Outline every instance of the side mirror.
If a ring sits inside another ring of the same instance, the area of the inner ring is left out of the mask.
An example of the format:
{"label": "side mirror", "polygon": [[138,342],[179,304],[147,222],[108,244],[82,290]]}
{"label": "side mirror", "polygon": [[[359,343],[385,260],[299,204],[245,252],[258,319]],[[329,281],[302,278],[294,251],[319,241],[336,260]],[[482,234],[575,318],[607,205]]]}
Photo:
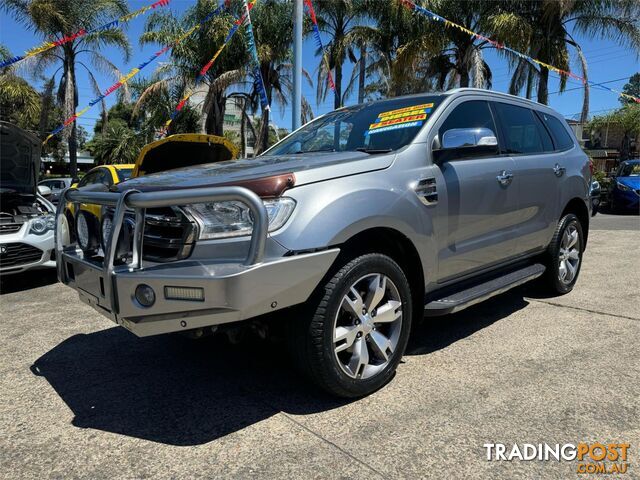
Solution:
{"label": "side mirror", "polygon": [[496,136],[489,128],[456,128],[445,131],[442,140],[442,149],[444,150],[475,147],[496,147],[498,143]]}
{"label": "side mirror", "polygon": [[437,163],[442,163],[450,160],[475,156],[484,156],[498,153],[498,141],[493,131],[487,128],[454,128],[444,132],[441,139],[436,136],[432,148],[434,161]]}
{"label": "side mirror", "polygon": [[38,188],[38,193],[42,196],[46,198],[50,196],[52,193],[51,189],[48,187],[44,185],[39,185]]}

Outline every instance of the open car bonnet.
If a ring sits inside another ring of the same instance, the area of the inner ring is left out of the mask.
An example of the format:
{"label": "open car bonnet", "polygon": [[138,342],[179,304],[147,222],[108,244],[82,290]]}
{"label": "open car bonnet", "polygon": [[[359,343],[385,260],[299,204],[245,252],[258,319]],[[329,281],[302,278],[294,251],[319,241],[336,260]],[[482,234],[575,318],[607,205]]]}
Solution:
{"label": "open car bonnet", "polygon": [[41,142],[36,136],[8,122],[0,122],[0,193],[36,194],[40,165]]}
{"label": "open car bonnet", "polygon": [[238,153],[236,147],[224,137],[202,134],[176,134],[146,145],[141,151],[136,161],[132,177],[137,177],[179,168],[202,164],[215,163],[236,158]]}

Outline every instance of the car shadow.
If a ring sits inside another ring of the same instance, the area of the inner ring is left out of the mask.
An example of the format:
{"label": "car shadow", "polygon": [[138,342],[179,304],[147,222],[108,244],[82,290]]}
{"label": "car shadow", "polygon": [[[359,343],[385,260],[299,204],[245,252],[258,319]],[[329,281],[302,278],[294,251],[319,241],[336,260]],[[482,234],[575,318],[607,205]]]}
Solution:
{"label": "car shadow", "polygon": [[33,270],[15,274],[0,276],[0,295],[24,291],[51,285],[57,282],[57,271],[53,268]]}
{"label": "car shadow", "polygon": [[[74,414],[73,425],[82,428],[91,428],[171,445],[184,446],[204,444],[266,419],[280,412],[302,415],[331,410],[354,400],[337,399],[321,392],[294,370],[281,342],[249,340],[237,345],[231,345],[217,337],[194,341],[174,335],[138,338],[119,326],[93,333],[73,335],[35,361],[31,368],[33,373],[46,379]],[[420,355],[441,349],[482,329],[527,305],[521,294],[508,293],[464,312],[432,321],[417,328],[407,355]]]}
{"label": "car shadow", "polygon": [[527,285],[521,286],[457,313],[437,317],[425,318],[422,324],[416,327],[411,337],[407,348],[406,355],[419,355],[428,354],[447,347],[457,341],[465,338],[524,308],[529,304],[524,297],[529,295],[536,282]]}

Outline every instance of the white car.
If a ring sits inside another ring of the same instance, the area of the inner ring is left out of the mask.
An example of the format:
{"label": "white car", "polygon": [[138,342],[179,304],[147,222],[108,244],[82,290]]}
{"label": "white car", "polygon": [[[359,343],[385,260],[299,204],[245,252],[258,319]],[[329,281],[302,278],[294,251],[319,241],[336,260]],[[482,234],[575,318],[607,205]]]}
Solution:
{"label": "white car", "polygon": [[51,193],[49,187],[37,186],[40,161],[40,142],[37,137],[9,123],[0,122],[0,253],[0,275],[17,273],[36,268],[55,268],[54,232],[55,218],[54,206],[43,197]]}

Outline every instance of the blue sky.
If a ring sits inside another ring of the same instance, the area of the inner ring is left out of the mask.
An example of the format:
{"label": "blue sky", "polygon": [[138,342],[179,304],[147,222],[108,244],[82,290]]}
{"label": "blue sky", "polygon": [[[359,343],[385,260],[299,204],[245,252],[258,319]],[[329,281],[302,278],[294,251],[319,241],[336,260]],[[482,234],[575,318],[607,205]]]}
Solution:
{"label": "blue sky", "polygon": [[[576,36],[588,60],[590,80],[597,83],[617,80],[606,85],[620,91],[629,77],[640,70],[640,62],[634,52],[609,41]],[[26,50],[41,43],[43,39],[35,37],[4,12],[0,12],[0,42],[10,49],[14,55],[21,54]],[[154,46],[139,47],[137,40],[143,29],[147,16],[143,15],[135,19],[128,24],[127,32],[133,48],[133,55],[128,64],[123,61],[120,53],[114,49],[105,49],[103,53],[125,73],[159,49]],[[568,118],[574,117],[580,112],[582,103],[582,93],[579,82],[569,80],[565,94],[554,94],[558,89],[558,81],[554,77],[549,83],[550,99],[550,106]],[[507,91],[510,73],[506,60],[489,50],[485,55],[493,73],[493,89],[497,91]],[[619,106],[618,97],[612,93],[594,88],[591,90],[590,109],[593,115]],[[315,82],[319,58],[315,56],[315,48],[311,37],[304,40],[303,65]],[[333,99],[331,95],[319,105],[316,99],[316,89],[303,82],[303,95],[309,100],[316,115],[330,111],[333,106]],[[87,105],[95,96],[90,86],[85,72],[81,68],[78,77],[80,98],[79,109]],[[273,120],[280,127],[291,128],[291,106],[286,106],[283,111],[278,105],[272,105]],[[97,105],[78,120],[91,134],[95,122],[99,115],[99,106]],[[195,3],[195,0],[173,0],[168,8],[178,14]],[[114,80],[98,73],[96,75],[103,91],[112,84]],[[130,9],[134,10],[151,3],[151,0],[129,0]],[[139,76],[148,75],[153,72],[156,64],[150,64]],[[577,58],[572,58],[572,68],[577,74],[579,70]],[[114,93],[107,100],[108,105],[114,104],[116,97]],[[347,66],[344,76],[349,79],[351,66]],[[350,98],[345,104],[351,104],[356,102],[358,98]],[[415,21],[430,21],[417,17]],[[164,55],[159,61],[165,60],[169,57]],[[24,75],[29,72],[20,72]]]}

